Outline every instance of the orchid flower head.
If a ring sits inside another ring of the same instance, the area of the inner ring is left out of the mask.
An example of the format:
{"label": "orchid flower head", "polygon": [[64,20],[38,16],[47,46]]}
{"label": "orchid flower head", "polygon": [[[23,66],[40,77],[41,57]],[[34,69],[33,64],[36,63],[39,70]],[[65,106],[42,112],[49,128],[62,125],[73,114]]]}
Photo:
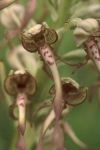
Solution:
{"label": "orchid flower head", "polygon": [[34,26],[33,27],[26,31],[23,31],[20,36],[21,41],[23,46],[27,51],[32,52],[36,52],[38,49],[38,47],[44,45],[45,43],[52,44],[56,42],[58,38],[57,33],[55,32],[56,31],[50,28],[48,28],[44,25],[42,24],[38,24]]}
{"label": "orchid flower head", "polygon": [[7,78],[5,80],[4,84],[5,90],[6,90],[8,94],[13,95],[13,96],[18,94],[20,92],[24,92],[28,95],[30,96],[34,94],[36,91],[36,86],[37,88],[36,82],[33,76],[29,73],[23,70],[16,70],[18,71],[13,72],[15,71],[11,71]]}
{"label": "orchid flower head", "polygon": [[98,36],[100,36],[99,28],[100,29],[99,21],[95,19],[89,18],[87,19],[86,19],[78,21],[77,25],[73,33],[76,43],[77,47],[78,47],[84,43],[86,41],[87,41],[89,36],[95,36],[93,37]]}
{"label": "orchid flower head", "polygon": [[[18,124],[17,129],[18,129],[19,137],[17,143],[17,147],[21,149],[25,149],[23,150],[27,149],[25,148],[26,146],[24,138],[24,134],[26,129],[26,107],[27,105],[31,107],[30,108],[31,110],[32,103],[29,98],[31,96],[36,92],[36,82],[33,76],[29,73],[24,70],[19,70],[15,71],[11,71],[7,78],[5,80],[4,85],[5,89],[9,95],[13,96],[15,98],[13,104],[12,103],[9,107],[9,115],[13,118],[11,119],[18,120]],[[16,106],[18,109],[18,116],[17,118],[14,114],[14,110]],[[31,117],[31,112],[30,115]],[[30,122],[31,124],[31,121]]]}
{"label": "orchid flower head", "polygon": [[[9,107],[9,114],[11,117],[11,118],[15,120],[18,119],[14,114],[14,110],[16,106],[20,107],[21,105],[25,106],[24,105],[29,104],[31,106],[32,103],[31,102],[29,99],[30,96],[34,95],[34,92],[35,94],[37,88],[35,87],[37,87],[36,82],[33,76],[29,73],[24,70],[22,70],[12,71],[14,70],[10,71],[9,75],[8,76],[5,80],[4,83],[4,87],[7,93],[15,98],[14,99],[13,105],[12,103]],[[20,106],[19,106],[18,102],[19,103],[20,100]],[[22,103],[26,103],[23,105]]]}
{"label": "orchid flower head", "polygon": [[[62,85],[63,97],[65,104],[73,106],[75,106],[83,102],[84,102],[85,98],[86,100],[87,92],[87,88],[85,87],[80,87],[78,83],[74,80],[68,77],[66,77],[68,78],[64,77],[61,79]],[[55,94],[55,87],[54,84],[50,89],[50,91],[49,89],[50,94]]]}

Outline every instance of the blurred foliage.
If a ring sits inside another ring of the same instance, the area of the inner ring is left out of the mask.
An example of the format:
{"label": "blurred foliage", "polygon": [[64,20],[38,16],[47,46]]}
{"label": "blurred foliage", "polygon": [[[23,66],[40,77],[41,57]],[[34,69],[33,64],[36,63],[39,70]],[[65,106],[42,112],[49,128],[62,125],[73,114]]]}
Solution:
{"label": "blurred foliage", "polygon": [[[60,29],[61,27],[65,27],[65,22],[72,16],[85,18],[92,17],[91,12],[89,15],[89,11],[88,7],[95,5],[98,5],[98,12],[94,11],[95,17],[97,12],[100,16],[100,4],[99,0],[60,0],[37,0],[36,10],[33,15],[33,19],[38,23],[47,22],[48,25],[56,30]],[[100,98],[98,95],[98,90],[95,90],[91,103],[88,102],[88,96],[84,103],[78,106],[74,107],[68,115],[64,114],[64,120],[69,122],[77,136],[83,141],[89,145],[96,147],[100,147],[100,140],[99,142],[100,134]],[[9,98],[11,99],[10,104],[11,104],[13,100],[10,96],[8,99],[5,95],[3,87],[3,77],[2,79],[3,74],[1,64],[0,66],[0,150],[18,150],[15,147],[17,136],[16,125],[17,123],[12,120],[8,114]],[[33,106],[33,111],[35,111],[40,105],[44,101],[50,98],[50,94],[48,92],[53,82],[47,77],[42,69],[42,61],[40,67],[38,63],[40,57],[36,53],[36,64],[33,66],[28,63],[29,60],[26,59],[28,65],[24,67],[33,75],[37,82],[38,87],[35,95],[31,99]],[[76,74],[71,74],[74,68],[63,64],[61,65],[58,64],[61,77],[71,77],[77,81],[81,86],[85,86],[89,88],[88,89],[92,86],[97,79],[98,75],[94,68],[89,64],[77,70]],[[36,114],[33,119],[33,129],[27,127],[26,135],[25,135],[27,146],[27,150],[34,150],[37,144],[41,126],[43,122],[49,111],[45,109]],[[64,31],[61,38],[56,42],[53,46],[55,50],[58,55],[64,57],[67,53],[76,49],[75,40],[74,42],[72,31]],[[6,30],[2,23],[2,19],[0,22],[0,61],[3,61],[6,77],[11,69],[15,70],[19,68],[12,67],[8,57],[9,46],[6,41],[5,36],[5,32]],[[83,150],[79,146],[74,143],[66,134],[65,137],[65,143],[69,150]],[[75,56],[75,58],[68,58],[68,61],[71,61],[73,63],[79,62],[84,60],[84,58]],[[10,40],[15,48],[20,42],[17,36]],[[16,2],[26,6],[27,0],[19,0]],[[34,73],[34,67],[37,67],[37,71]],[[34,59],[33,53],[31,58]],[[2,42],[6,43],[2,46]],[[12,59],[12,64],[15,63]],[[27,69],[29,65],[30,70]],[[85,12],[83,14],[81,10]],[[85,7],[87,9],[87,13],[86,11]],[[4,19],[6,20],[6,16]],[[24,55],[24,51],[22,54]],[[9,15],[10,18],[10,12]],[[30,54],[29,57],[30,59]],[[89,94],[89,89],[88,91]],[[44,142],[45,144],[45,139]]]}

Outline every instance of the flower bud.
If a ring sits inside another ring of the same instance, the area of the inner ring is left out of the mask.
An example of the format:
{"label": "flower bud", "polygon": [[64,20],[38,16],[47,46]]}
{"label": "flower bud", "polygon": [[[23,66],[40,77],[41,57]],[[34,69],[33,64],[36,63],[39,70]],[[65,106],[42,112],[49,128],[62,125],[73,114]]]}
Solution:
{"label": "flower bud", "polygon": [[88,18],[90,19],[86,19],[78,22],[78,27],[83,29],[85,31],[90,33],[91,34],[98,32],[99,28],[99,25],[96,19]]}

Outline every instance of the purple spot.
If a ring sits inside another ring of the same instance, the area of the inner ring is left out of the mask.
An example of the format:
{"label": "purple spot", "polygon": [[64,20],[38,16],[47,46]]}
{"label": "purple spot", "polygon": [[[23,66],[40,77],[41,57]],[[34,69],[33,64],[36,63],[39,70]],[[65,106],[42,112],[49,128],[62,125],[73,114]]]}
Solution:
{"label": "purple spot", "polygon": [[94,58],[98,60],[98,58],[96,57]]}
{"label": "purple spot", "polygon": [[95,57],[96,60],[100,61],[100,57]]}
{"label": "purple spot", "polygon": [[44,57],[48,52],[47,50],[45,53],[44,51]]}
{"label": "purple spot", "polygon": [[52,55],[47,56],[52,58]]}
{"label": "purple spot", "polygon": [[22,103],[20,103],[20,106],[24,107],[24,104]]}

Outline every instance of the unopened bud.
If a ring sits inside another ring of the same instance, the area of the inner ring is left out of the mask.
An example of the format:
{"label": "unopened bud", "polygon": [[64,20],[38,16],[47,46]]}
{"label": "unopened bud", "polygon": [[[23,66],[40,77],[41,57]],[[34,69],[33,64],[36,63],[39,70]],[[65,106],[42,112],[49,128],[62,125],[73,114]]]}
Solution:
{"label": "unopened bud", "polygon": [[98,33],[99,29],[99,24],[97,20],[95,19],[90,18],[88,19],[82,20],[78,22],[77,27],[74,31],[73,33],[75,38],[76,44],[78,46],[79,46],[85,42],[88,38],[88,37],[92,35],[93,36],[95,36],[100,35],[99,31]]}
{"label": "unopened bud", "polygon": [[83,21],[78,22],[78,27],[81,28],[85,31],[90,33],[91,34],[96,33],[99,29],[99,25],[96,19],[88,18],[90,19],[81,20]]}

